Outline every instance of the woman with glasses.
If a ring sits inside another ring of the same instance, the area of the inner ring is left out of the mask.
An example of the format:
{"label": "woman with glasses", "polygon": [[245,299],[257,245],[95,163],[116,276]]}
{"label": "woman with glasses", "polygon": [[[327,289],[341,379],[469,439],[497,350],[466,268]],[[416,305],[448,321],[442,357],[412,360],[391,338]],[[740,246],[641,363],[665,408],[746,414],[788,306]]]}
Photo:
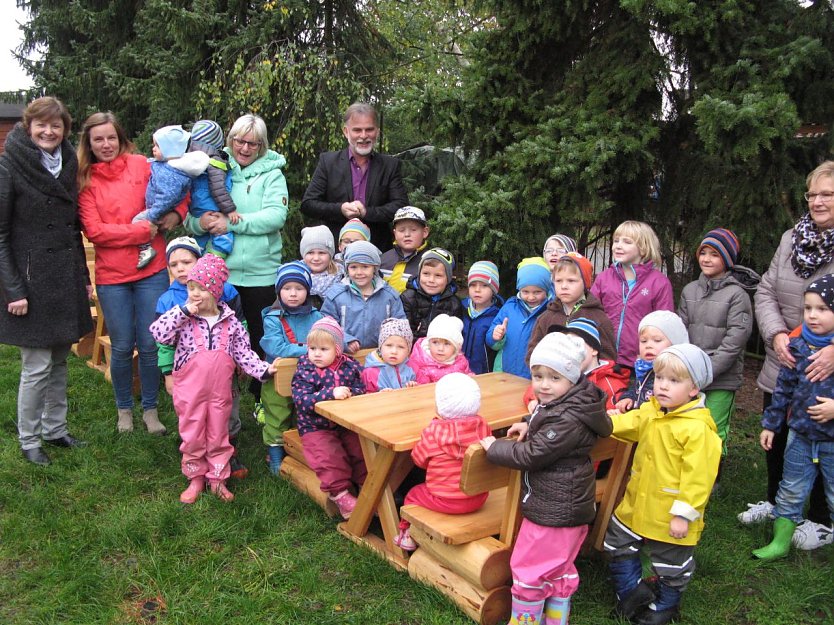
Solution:
{"label": "woman with glasses", "polygon": [[[803,194],[809,209],[792,228],[784,233],[767,272],[763,275],[754,299],[756,319],[766,348],[766,360],[756,383],[764,392],[763,410],[770,405],[780,366],[794,367],[796,362],[788,347],[790,333],[801,324],[803,316],[803,294],[809,284],[820,276],[834,272],[834,161],[825,161],[806,177],[807,192]],[[798,526],[793,537],[793,544],[800,549],[810,550],[831,543],[834,538],[830,525],[830,518],[824,495],[823,480],[818,476],[811,494],[807,520]],[[782,472],[789,430],[785,428],[775,436],[771,450],[765,453],[768,478],[767,499],[748,506],[738,517],[743,524],[750,524],[771,519]],[[818,350],[811,358],[812,364],[805,370],[810,381],[822,381],[834,372],[834,344]],[[808,409],[822,420],[834,419],[834,401],[828,400]]]}
{"label": "woman with glasses", "polygon": [[[286,182],[281,169],[286,163],[284,156],[268,148],[267,128],[263,119],[253,114],[246,114],[237,119],[228,133],[225,151],[229,154],[232,174],[232,188],[230,194],[240,217],[239,223],[231,223],[226,216],[218,212],[208,213],[197,219],[189,215],[185,226],[196,235],[235,233],[235,242],[231,252],[225,259],[230,275],[228,281],[235,286],[239,293],[253,348],[263,357],[260,343],[263,333],[262,310],[270,306],[275,300],[274,282],[276,269],[282,262],[282,230],[288,213],[288,196]],[[260,401],[260,383],[253,379],[249,388]]]}

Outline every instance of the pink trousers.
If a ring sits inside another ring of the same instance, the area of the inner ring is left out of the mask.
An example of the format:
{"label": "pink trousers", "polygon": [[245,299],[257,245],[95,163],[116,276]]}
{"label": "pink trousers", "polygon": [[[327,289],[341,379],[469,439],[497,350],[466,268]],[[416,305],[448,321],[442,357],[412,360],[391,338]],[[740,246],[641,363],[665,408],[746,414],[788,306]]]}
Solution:
{"label": "pink trousers", "polygon": [[321,482],[320,487],[322,491],[334,495],[348,489],[353,485],[360,486],[364,483],[367,473],[359,440],[357,434],[341,427],[333,430],[320,430],[308,432],[302,435],[302,448],[308,464]]}
{"label": "pink trousers", "polygon": [[575,527],[548,527],[539,525],[525,518],[522,522],[517,539],[512,552],[510,564],[513,577],[512,594],[515,598],[531,602],[544,600],[550,597],[568,598],[574,594],[579,585],[579,576],[574,563],[583,542],[589,530],[587,525]]}
{"label": "pink trousers", "polygon": [[455,498],[439,497],[432,494],[425,483],[417,485],[410,489],[405,498],[404,504],[414,504],[419,505],[427,509],[448,514],[464,514],[476,511],[484,505],[489,493],[485,493],[478,495]]}

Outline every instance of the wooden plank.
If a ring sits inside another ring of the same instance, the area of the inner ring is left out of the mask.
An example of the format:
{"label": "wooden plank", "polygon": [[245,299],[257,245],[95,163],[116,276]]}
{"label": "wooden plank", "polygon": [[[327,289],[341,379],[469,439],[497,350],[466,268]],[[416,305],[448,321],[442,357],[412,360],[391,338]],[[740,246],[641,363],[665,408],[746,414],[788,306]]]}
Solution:
{"label": "wooden plank", "polygon": [[465,514],[455,515],[432,511],[417,505],[404,505],[400,511],[401,517],[418,527],[435,540],[446,544],[459,545],[490,536],[498,535],[501,529],[507,502],[507,488],[491,491],[487,500],[483,507],[474,512]]}
{"label": "wooden plank", "polygon": [[487,459],[486,451],[478,442],[469,446],[465,454],[462,467],[460,483],[461,490],[468,495],[474,495],[500,488],[507,486],[510,480],[512,470],[506,467],[495,465]]}
{"label": "wooden plank", "polygon": [[302,465],[307,466],[307,462],[303,452],[301,438],[297,429],[284,431],[283,438],[285,451],[287,455],[293,458]]}
{"label": "wooden plank", "polygon": [[[278,370],[273,378],[276,392],[281,396],[290,397],[292,393],[291,384],[293,376],[297,367],[298,358],[279,358],[277,364]],[[372,352],[376,348],[369,348],[360,350],[352,356],[361,364],[364,364],[365,359],[368,354]]]}
{"label": "wooden plank", "polygon": [[290,482],[301,492],[307,495],[318,505],[322,508],[329,517],[334,518],[339,517],[338,508],[320,488],[320,482],[313,471],[308,467],[296,461],[293,457],[288,456],[282,461],[279,474]]}

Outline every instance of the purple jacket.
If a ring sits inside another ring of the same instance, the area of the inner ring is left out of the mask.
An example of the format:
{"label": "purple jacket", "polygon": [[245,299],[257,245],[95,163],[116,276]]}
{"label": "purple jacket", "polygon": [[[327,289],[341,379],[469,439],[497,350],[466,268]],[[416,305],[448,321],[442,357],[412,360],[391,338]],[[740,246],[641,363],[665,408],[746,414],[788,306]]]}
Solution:
{"label": "purple jacket", "polygon": [[332,365],[324,369],[316,367],[305,354],[299,358],[297,367],[292,379],[292,399],[297,412],[297,422],[299,434],[303,435],[313,431],[337,429],[339,426],[315,412],[315,406],[319,401],[334,400],[333,389],[339,386],[347,386],[353,395],[361,395],[366,392],[361,376],[362,366],[351,357],[343,355]]}
{"label": "purple jacket", "polygon": [[235,315],[234,311],[221,301],[218,305],[220,312],[220,317],[217,323],[209,329],[208,323],[203,317],[190,315],[183,306],[175,306],[152,323],[149,329],[155,340],[163,344],[176,346],[173,371],[181,369],[197,351],[194,332],[202,332],[208,349],[212,349],[219,339],[222,324],[228,324],[229,339],[228,352],[236,364],[252,377],[262,380],[268,379],[272,376],[267,373],[268,366],[251,348],[248,333]]}
{"label": "purple jacket", "polygon": [[633,266],[636,276],[636,282],[630,293],[619,262],[614,264],[597,276],[590,292],[599,299],[614,328],[617,350],[617,363],[631,367],[638,356],[638,326],[644,316],[656,310],[666,310],[675,312],[672,286],[668,278],[661,272],[654,268],[651,261]]}

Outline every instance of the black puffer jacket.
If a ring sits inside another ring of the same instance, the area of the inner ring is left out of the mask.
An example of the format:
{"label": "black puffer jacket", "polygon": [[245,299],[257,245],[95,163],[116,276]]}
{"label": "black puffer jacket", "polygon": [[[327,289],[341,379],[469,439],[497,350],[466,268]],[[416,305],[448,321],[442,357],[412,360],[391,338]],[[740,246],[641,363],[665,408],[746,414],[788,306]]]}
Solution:
{"label": "black puffer jacket", "polygon": [[[85,286],[89,281],[78,218],[76,177],[78,168],[75,152],[67,140],[62,143],[62,170],[56,180],[40,162],[40,152],[22,125],[18,123],[6,139],[5,151],[0,158],[0,343],[27,347],[42,348],[71,344],[93,329]],[[28,314],[15,317],[8,312],[8,302],[28,299]]]}
{"label": "black puffer jacket", "polygon": [[445,314],[463,319],[462,318],[464,311],[460,300],[456,294],[457,288],[454,283],[450,283],[443,292],[435,296],[426,294],[419,286],[416,278],[410,281],[406,289],[401,296],[403,307],[413,333],[414,339],[425,337],[431,320],[440,314]]}
{"label": "black puffer jacket", "polygon": [[598,437],[608,437],[612,431],[612,423],[605,410],[605,394],[583,376],[563,397],[544,405],[540,405],[528,419],[529,427],[526,439],[521,443],[503,439],[497,440],[487,451],[487,458],[495,464],[523,470],[521,495],[523,516],[536,524],[552,527],[573,527],[592,523],[595,515],[595,473],[589,455]]}

